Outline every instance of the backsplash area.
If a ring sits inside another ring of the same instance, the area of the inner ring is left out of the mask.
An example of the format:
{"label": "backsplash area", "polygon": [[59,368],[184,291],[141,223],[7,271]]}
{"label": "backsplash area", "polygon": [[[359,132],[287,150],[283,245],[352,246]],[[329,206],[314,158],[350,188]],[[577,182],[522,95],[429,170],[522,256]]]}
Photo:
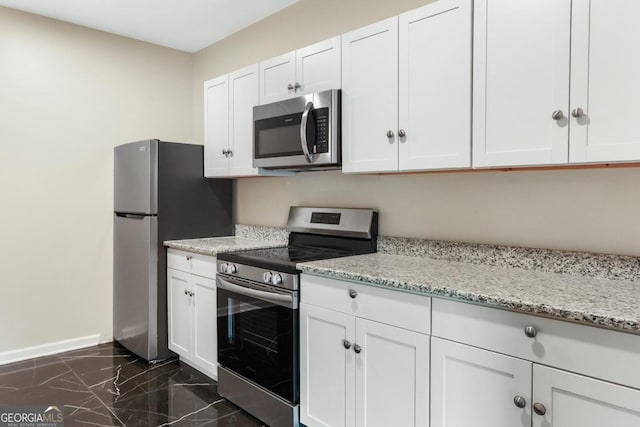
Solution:
{"label": "backsplash area", "polygon": [[[440,241],[434,240],[378,236],[378,252],[397,255],[402,255],[497,266],[555,273],[563,273],[598,278],[635,281],[640,279],[640,257],[565,251],[507,246]],[[288,233],[285,228],[236,224],[236,237],[271,240],[286,242],[288,238]]]}

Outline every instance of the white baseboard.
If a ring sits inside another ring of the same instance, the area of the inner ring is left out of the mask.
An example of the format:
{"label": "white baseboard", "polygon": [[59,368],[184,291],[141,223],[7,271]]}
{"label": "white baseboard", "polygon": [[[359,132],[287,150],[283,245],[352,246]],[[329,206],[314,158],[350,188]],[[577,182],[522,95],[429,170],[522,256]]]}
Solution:
{"label": "white baseboard", "polygon": [[0,353],[0,365],[29,359],[37,357],[45,356],[67,351],[74,350],[99,344],[100,340],[100,334],[95,334],[89,336],[76,338],[40,345]]}

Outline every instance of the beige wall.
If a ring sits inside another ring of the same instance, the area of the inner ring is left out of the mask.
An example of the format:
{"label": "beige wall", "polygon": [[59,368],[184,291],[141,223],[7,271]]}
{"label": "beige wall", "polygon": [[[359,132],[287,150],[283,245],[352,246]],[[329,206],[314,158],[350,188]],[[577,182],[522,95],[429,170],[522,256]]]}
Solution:
{"label": "beige wall", "polygon": [[123,38],[0,7],[0,237],[0,352],[96,334],[106,341],[112,338],[112,214],[113,146],[134,140],[154,137],[180,141],[192,141],[192,55]]}
{"label": "beige wall", "polygon": [[[309,173],[287,178],[246,178],[237,180],[236,209],[238,223],[284,226],[289,205],[371,206],[380,210],[380,233],[386,235],[501,244],[636,255],[640,255],[640,227],[637,220],[640,209],[640,167],[631,169],[453,173],[396,175],[343,175],[338,172]],[[207,79],[419,6],[428,1],[348,0],[302,0],[297,4],[197,53],[194,64],[194,135],[197,141],[202,141],[202,82]]]}

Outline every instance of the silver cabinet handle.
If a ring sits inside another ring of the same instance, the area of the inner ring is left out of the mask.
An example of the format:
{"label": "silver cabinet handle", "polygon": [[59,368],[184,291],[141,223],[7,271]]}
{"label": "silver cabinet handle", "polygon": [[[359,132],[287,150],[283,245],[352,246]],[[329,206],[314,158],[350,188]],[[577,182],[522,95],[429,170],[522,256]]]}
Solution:
{"label": "silver cabinet handle", "polygon": [[542,416],[546,414],[546,408],[543,404],[539,403],[535,403],[533,406],[534,412],[538,415]]}
{"label": "silver cabinet handle", "polygon": [[347,340],[345,340],[347,339],[343,340],[343,345],[345,349],[349,349],[351,347],[351,343]]}
{"label": "silver cabinet handle", "polygon": [[298,92],[296,91],[298,91],[299,88],[300,90],[301,86],[298,82],[295,82],[294,87],[294,91]]}
{"label": "silver cabinet handle", "polygon": [[394,137],[394,132],[392,130],[388,130],[386,134],[387,138],[391,139],[392,138]]}
{"label": "silver cabinet handle", "polygon": [[358,354],[361,353],[362,349],[358,344],[355,344],[353,347],[354,352]]}
{"label": "silver cabinet handle", "polygon": [[578,108],[572,110],[571,115],[575,118],[579,118],[583,116],[584,116],[584,111],[582,108],[578,107]]}
{"label": "silver cabinet handle", "polygon": [[190,292],[189,294],[191,297],[195,296],[194,292]]}
{"label": "silver cabinet handle", "polygon": [[562,110],[555,110],[554,112],[553,110],[552,116],[553,120],[557,120],[556,121],[560,120],[564,118],[564,114]]}
{"label": "silver cabinet handle", "polygon": [[300,135],[301,147],[305,158],[308,164],[313,162],[313,154],[311,154],[308,147],[307,135],[307,125],[310,113],[314,106],[313,102],[309,101],[306,105],[304,110],[302,114],[300,128]]}
{"label": "silver cabinet handle", "polygon": [[233,157],[233,151],[231,150],[227,150],[227,154],[229,157]]}
{"label": "silver cabinet handle", "polygon": [[188,295],[188,292],[185,288],[184,293],[186,295]]}
{"label": "silver cabinet handle", "polygon": [[222,155],[226,155],[225,156],[227,155],[227,150],[223,148],[222,151]]}
{"label": "silver cabinet handle", "polygon": [[398,136],[401,138],[404,138],[406,135],[406,133],[404,129],[400,129],[398,132]]}
{"label": "silver cabinet handle", "polygon": [[355,299],[356,298],[358,294],[356,293],[358,292],[352,289],[350,289],[349,292],[349,296],[353,299]]}
{"label": "silver cabinet handle", "polygon": [[516,407],[520,408],[524,408],[526,405],[526,399],[523,397],[518,395],[516,396],[515,396],[513,400]]}
{"label": "silver cabinet handle", "polygon": [[186,258],[189,262],[192,258],[192,256],[191,255],[187,255]]}
{"label": "silver cabinet handle", "polygon": [[524,332],[527,337],[531,338],[535,338],[537,335],[537,330],[534,326],[530,325],[529,325],[525,327]]}
{"label": "silver cabinet handle", "polygon": [[292,84],[288,84],[287,89],[290,91],[294,90],[294,86]]}

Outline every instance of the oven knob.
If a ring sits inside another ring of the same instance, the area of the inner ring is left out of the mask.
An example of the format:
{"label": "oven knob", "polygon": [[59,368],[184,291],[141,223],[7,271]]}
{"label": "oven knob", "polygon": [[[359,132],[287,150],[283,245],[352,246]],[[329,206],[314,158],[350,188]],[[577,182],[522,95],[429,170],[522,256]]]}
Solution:
{"label": "oven knob", "polygon": [[219,269],[221,273],[227,273],[228,265],[229,264],[223,263],[221,265],[220,263]]}
{"label": "oven knob", "polygon": [[279,273],[274,273],[272,277],[272,283],[275,285],[279,285],[283,282],[282,277]]}
{"label": "oven knob", "polygon": [[270,284],[272,279],[272,273],[270,272],[265,272],[263,275],[263,282],[266,283]]}
{"label": "oven knob", "polygon": [[237,271],[236,266],[233,264],[229,264],[227,270],[228,273],[231,274],[235,274]]}

